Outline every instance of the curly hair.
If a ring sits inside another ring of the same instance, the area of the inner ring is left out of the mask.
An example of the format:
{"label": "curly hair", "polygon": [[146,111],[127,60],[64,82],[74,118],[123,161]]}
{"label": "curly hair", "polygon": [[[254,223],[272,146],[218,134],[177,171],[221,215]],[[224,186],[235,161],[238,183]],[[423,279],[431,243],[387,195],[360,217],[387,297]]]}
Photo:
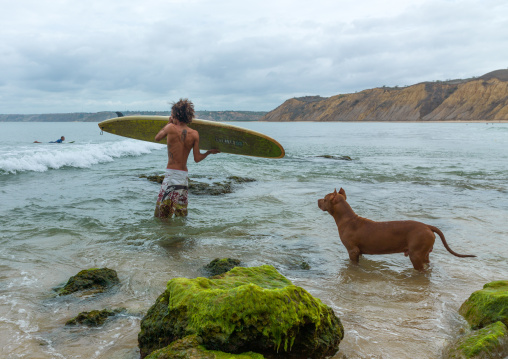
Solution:
{"label": "curly hair", "polygon": [[181,122],[187,123],[191,123],[194,116],[194,106],[192,102],[187,99],[180,99],[179,101],[173,104],[171,112],[171,116]]}

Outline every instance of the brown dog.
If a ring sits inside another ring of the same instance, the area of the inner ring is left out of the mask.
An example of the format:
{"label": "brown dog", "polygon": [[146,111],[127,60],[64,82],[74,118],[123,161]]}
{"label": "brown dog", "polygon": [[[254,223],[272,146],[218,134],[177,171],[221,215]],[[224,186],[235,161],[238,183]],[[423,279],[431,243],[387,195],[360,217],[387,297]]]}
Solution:
{"label": "brown dog", "polygon": [[434,232],[439,235],[446,249],[452,254],[458,257],[477,257],[473,255],[461,255],[450,249],[443,234],[438,228],[416,221],[401,221],[377,222],[358,216],[347,203],[345,191],[341,188],[339,192],[335,191],[318,200],[318,206],[321,210],[326,211],[335,218],[340,238],[347,250],[351,261],[358,263],[360,254],[378,254],[403,253],[409,257],[415,269],[422,271],[429,262],[429,255],[432,250],[435,240]]}

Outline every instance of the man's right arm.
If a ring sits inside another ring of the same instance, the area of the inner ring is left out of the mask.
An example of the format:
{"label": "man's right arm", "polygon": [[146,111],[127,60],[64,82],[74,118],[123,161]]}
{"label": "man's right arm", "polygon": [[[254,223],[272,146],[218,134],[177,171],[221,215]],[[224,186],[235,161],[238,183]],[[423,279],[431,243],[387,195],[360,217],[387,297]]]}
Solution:
{"label": "man's right arm", "polygon": [[157,134],[155,137],[155,141],[159,142],[160,141],[166,137],[169,131],[169,129],[171,125],[171,123],[165,125]]}

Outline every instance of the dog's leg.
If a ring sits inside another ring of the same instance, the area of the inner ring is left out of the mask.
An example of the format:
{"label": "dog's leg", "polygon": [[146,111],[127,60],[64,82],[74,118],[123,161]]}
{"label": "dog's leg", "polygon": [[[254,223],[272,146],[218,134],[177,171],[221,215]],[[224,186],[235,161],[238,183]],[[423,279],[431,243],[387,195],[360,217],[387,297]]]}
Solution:
{"label": "dog's leg", "polygon": [[419,271],[423,271],[425,266],[426,261],[428,257],[428,253],[423,255],[419,252],[415,253],[411,253],[410,251],[409,256],[414,268],[415,269]]}
{"label": "dog's leg", "polygon": [[356,247],[349,249],[348,252],[350,260],[354,262],[355,263],[359,263],[359,258],[361,254],[361,253],[360,249],[357,247]]}

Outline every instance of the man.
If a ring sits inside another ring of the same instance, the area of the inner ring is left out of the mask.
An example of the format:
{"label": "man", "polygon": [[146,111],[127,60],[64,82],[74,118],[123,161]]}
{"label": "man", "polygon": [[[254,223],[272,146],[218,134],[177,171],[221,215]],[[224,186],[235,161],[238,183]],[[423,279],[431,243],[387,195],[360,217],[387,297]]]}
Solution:
{"label": "man", "polygon": [[63,143],[64,140],[65,142],[65,137],[63,136],[61,136],[61,138],[55,141],[50,141],[50,143]]}
{"label": "man", "polygon": [[[57,141],[51,141],[48,143],[63,143],[64,140],[65,142],[65,137],[63,136],[60,137],[62,138],[55,140]],[[36,143],[40,143],[42,142],[36,141],[33,142]]]}
{"label": "man", "polygon": [[199,149],[199,133],[186,125],[192,122],[194,115],[194,105],[187,99],[181,99],[173,104],[169,122],[155,137],[155,141],[160,141],[164,138],[167,137],[168,162],[165,176],[158,197],[154,215],[155,217],[167,219],[173,216],[187,216],[188,192],[188,176],[187,161],[191,150],[193,151],[194,161],[197,163],[203,160],[210,154],[215,154],[221,151],[214,149],[201,153]]}

